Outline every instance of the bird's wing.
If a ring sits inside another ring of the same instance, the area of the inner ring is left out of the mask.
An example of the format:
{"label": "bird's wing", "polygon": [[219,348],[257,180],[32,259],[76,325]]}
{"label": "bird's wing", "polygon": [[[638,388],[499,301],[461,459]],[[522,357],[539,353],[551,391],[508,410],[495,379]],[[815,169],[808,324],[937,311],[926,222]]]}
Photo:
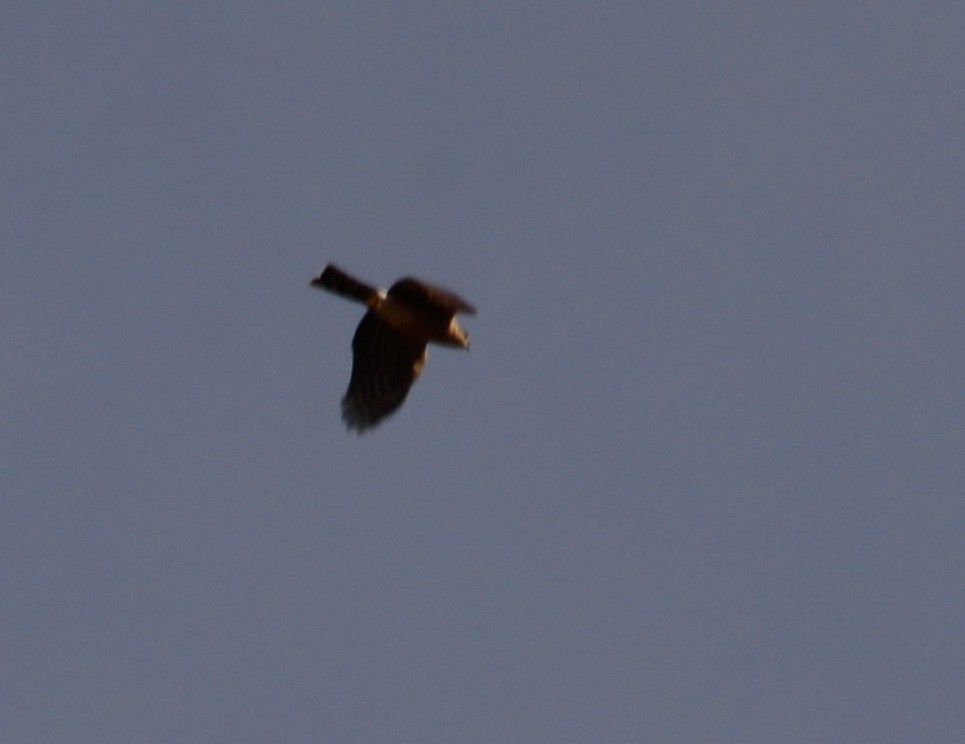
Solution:
{"label": "bird's wing", "polygon": [[426,343],[414,340],[396,331],[370,310],[363,317],[357,328],[352,342],[353,364],[349,387],[342,401],[342,416],[348,428],[361,432],[376,425],[400,407],[424,365]]}
{"label": "bird's wing", "polygon": [[470,314],[475,314],[476,310],[474,306],[458,295],[448,290],[411,277],[405,277],[395,282],[388,291],[389,296],[400,300],[410,307],[434,315],[443,315],[450,317],[459,312]]}

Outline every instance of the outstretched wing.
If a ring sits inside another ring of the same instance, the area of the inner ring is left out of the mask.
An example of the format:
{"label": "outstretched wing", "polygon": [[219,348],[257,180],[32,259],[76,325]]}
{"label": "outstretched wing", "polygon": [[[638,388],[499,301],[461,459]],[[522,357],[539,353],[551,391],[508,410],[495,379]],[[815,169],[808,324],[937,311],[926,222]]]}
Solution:
{"label": "outstretched wing", "polygon": [[400,407],[424,365],[426,344],[399,333],[370,310],[363,317],[357,328],[352,342],[353,356],[352,372],[348,389],[342,401],[342,416],[348,428],[361,432],[376,425]]}

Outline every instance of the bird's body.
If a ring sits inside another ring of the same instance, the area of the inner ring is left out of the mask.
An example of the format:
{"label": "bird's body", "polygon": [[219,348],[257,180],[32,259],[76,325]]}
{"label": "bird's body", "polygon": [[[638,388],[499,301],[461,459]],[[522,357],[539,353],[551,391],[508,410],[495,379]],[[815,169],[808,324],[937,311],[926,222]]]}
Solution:
{"label": "bird's body", "polygon": [[352,341],[353,363],[349,387],[342,401],[342,414],[348,428],[361,432],[376,425],[400,407],[425,364],[426,347],[429,342],[464,348],[469,348],[469,338],[454,317],[459,312],[474,314],[476,309],[460,297],[447,290],[410,277],[398,280],[386,291],[375,288],[351,276],[330,263],[311,284],[364,304],[369,308],[359,324]]}

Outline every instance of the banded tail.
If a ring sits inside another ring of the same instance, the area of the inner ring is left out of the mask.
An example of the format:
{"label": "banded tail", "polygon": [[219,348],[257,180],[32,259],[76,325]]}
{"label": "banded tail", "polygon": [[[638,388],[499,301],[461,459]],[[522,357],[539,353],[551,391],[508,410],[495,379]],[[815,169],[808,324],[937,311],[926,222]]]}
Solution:
{"label": "banded tail", "polygon": [[354,300],[370,306],[377,302],[379,297],[379,290],[353,277],[333,264],[328,264],[320,275],[314,278],[311,283],[312,286],[322,288],[346,298]]}

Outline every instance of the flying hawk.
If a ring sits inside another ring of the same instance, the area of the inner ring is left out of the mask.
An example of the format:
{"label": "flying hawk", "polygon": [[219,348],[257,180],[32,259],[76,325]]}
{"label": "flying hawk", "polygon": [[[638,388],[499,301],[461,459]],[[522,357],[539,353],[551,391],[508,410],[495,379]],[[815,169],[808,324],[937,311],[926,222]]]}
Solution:
{"label": "flying hawk", "polygon": [[330,263],[310,284],[364,304],[369,308],[357,327],[352,343],[353,361],[350,383],[341,403],[342,415],[348,429],[362,432],[378,424],[400,407],[425,364],[427,342],[469,349],[469,336],[454,317],[458,313],[475,314],[475,308],[456,294],[418,279],[407,277],[398,280],[387,291],[377,289],[357,279]]}

